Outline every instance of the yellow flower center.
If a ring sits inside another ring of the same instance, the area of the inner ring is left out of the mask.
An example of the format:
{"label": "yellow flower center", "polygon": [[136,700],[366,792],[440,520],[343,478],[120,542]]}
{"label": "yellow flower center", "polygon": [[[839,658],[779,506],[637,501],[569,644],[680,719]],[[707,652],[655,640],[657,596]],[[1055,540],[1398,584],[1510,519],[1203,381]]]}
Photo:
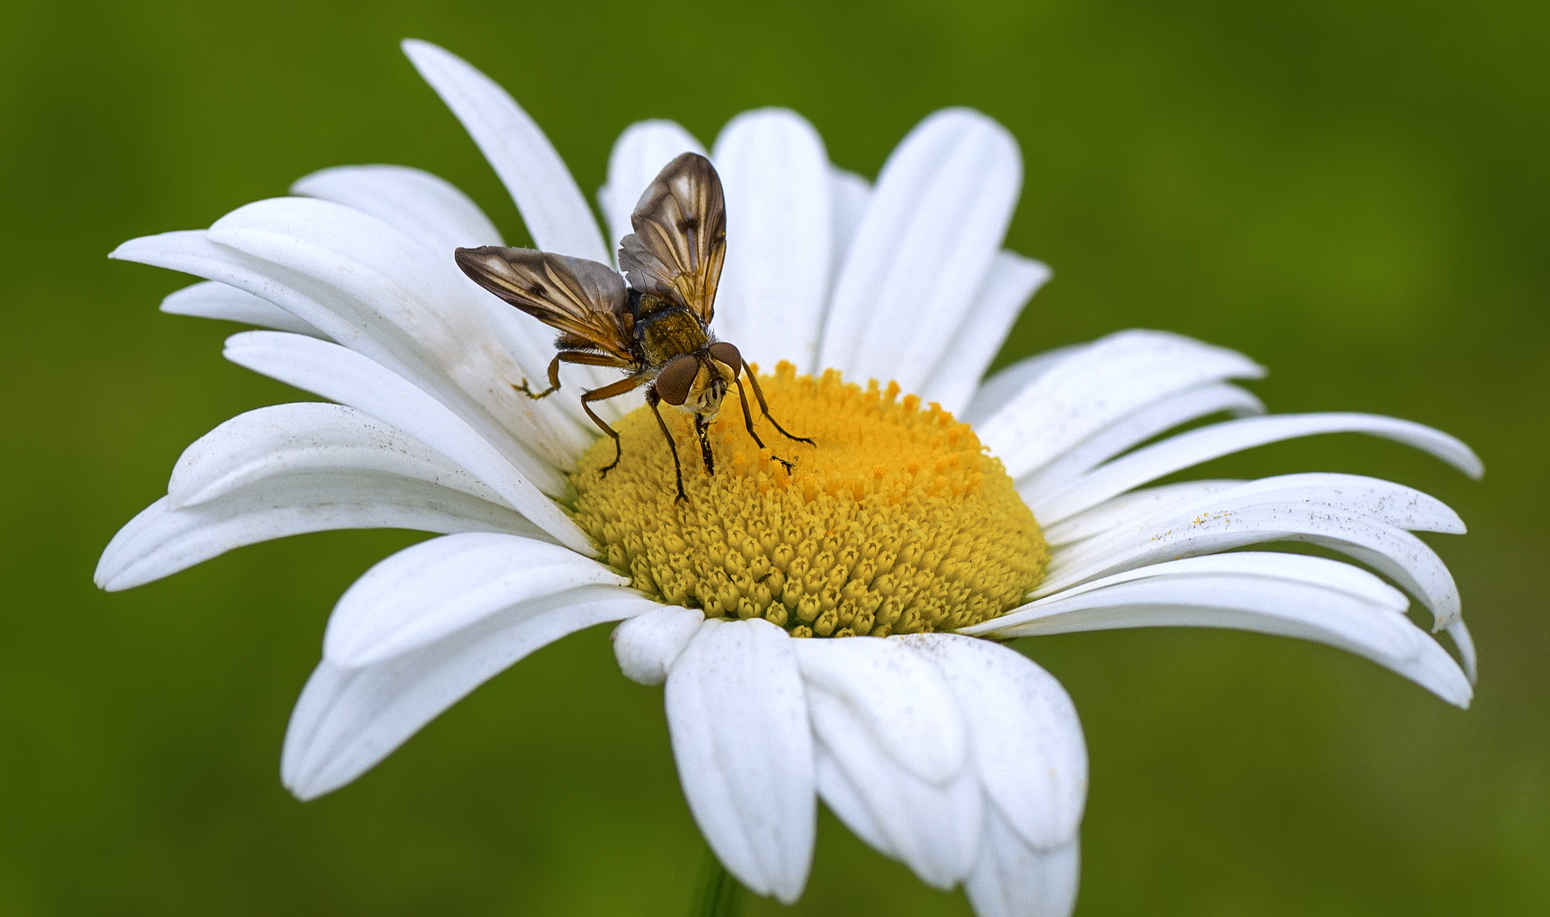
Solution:
{"label": "yellow flower center", "polygon": [[[596,542],[605,561],[632,578],[633,587],[669,603],[699,607],[710,617],[765,618],[799,636],[885,635],[957,629],[998,615],[1021,603],[1043,575],[1049,556],[1041,531],[998,459],[986,454],[973,430],[934,404],[922,408],[918,396],[899,397],[898,383],[846,384],[834,369],[815,379],[782,362],[773,377],[761,377],[773,417],[795,435],[812,438],[816,445],[788,441],[754,410],[762,451],[746,431],[734,387],[709,432],[716,470],[707,475],[689,414],[664,406],[662,413],[678,447],[687,499],[678,502],[672,456],[650,408],[640,407],[617,424],[623,458],[610,473],[598,473],[614,456],[614,442],[602,438],[583,455],[572,478],[576,491],[573,516]],[[774,456],[793,463],[789,474]]]}

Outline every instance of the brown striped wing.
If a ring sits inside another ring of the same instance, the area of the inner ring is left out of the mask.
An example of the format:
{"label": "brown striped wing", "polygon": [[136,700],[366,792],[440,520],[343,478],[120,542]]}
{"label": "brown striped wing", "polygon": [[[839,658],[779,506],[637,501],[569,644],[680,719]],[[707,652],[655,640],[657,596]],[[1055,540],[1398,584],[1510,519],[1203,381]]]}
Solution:
{"label": "brown striped wing", "polygon": [[618,359],[619,366],[633,367],[632,342],[624,323],[629,294],[622,277],[609,267],[589,260],[526,249],[488,246],[457,249],[454,256],[460,268],[484,289],[574,339]]}
{"label": "brown striped wing", "polygon": [[724,197],[719,177],[709,160],[696,153],[683,153],[666,166],[644,193],[631,217],[635,232],[623,238],[618,261],[636,290],[662,296],[692,311],[705,326],[714,315],[714,302],[725,253],[726,219]]}

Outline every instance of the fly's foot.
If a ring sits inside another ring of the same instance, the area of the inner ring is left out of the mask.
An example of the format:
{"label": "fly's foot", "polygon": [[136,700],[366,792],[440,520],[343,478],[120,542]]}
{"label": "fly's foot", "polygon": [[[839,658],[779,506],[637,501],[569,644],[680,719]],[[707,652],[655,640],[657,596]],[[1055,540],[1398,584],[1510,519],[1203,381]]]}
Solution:
{"label": "fly's foot", "polygon": [[555,385],[541,392],[535,392],[531,390],[528,380],[524,379],[520,384],[514,384],[513,388],[529,397],[530,399],[537,400],[544,398],[558,390],[559,386]]}

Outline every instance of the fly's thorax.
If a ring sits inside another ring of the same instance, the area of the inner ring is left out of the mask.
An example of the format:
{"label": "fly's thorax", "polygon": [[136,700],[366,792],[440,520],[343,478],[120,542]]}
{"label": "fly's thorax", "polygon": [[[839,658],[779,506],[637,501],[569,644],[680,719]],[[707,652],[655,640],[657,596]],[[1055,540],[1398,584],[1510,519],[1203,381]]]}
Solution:
{"label": "fly's thorax", "polygon": [[637,339],[647,366],[662,367],[678,356],[697,353],[707,347],[708,339],[705,329],[693,313],[681,307],[674,307],[641,316],[635,325]]}

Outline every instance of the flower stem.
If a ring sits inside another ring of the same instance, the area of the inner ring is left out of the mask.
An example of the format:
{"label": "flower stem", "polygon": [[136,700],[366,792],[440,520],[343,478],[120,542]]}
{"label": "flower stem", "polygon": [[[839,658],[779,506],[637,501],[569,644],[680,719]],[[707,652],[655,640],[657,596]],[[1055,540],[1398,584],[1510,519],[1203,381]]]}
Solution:
{"label": "flower stem", "polygon": [[743,912],[744,889],[738,881],[728,872],[712,851],[707,848],[700,871],[699,885],[690,909],[690,917],[739,917]]}

